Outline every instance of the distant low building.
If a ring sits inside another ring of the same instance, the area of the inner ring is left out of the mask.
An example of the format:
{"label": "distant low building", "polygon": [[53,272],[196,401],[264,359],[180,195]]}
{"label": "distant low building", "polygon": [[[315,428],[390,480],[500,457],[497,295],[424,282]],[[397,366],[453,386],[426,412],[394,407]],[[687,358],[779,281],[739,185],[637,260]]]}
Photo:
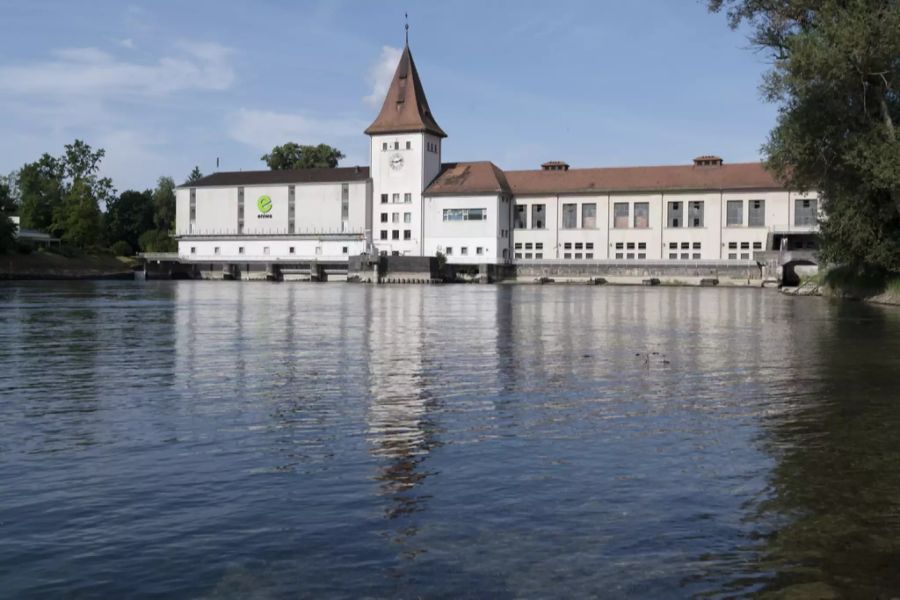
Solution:
{"label": "distant low building", "polygon": [[408,44],[403,52],[380,112],[365,132],[371,138],[369,167],[216,173],[177,188],[177,234],[181,261],[204,263],[289,263],[299,261],[343,262],[360,253],[415,256],[445,255],[450,264],[516,263],[522,261],[752,261],[756,251],[814,248],[820,206],[816,195],[787,190],[759,163],[727,164],[718,156],[701,156],[684,165],[573,169],[563,161],[546,161],[540,169],[505,171],[489,161],[445,163],[441,160],[443,139],[447,137],[432,115]]}
{"label": "distant low building", "polygon": [[39,246],[43,246],[60,245],[60,240],[46,233],[37,230],[20,228],[20,217],[14,216],[10,218],[16,227],[16,240]]}

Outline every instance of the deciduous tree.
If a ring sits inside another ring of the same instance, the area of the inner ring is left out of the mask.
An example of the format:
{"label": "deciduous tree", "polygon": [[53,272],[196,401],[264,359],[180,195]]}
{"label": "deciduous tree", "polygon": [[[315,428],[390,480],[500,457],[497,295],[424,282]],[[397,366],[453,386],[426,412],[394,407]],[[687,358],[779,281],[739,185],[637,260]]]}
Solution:
{"label": "deciduous tree", "polygon": [[289,142],[282,145],[274,147],[271,152],[262,156],[261,160],[265,162],[271,170],[284,170],[310,168],[335,168],[338,164],[339,160],[345,158],[344,154],[339,150],[326,144],[320,144],[316,146],[308,145],[299,145],[293,142]]}
{"label": "deciduous tree", "polygon": [[763,149],[768,166],[791,187],[820,192],[827,218],[821,223],[824,259],[870,270],[900,272],[900,145],[897,128],[900,112],[900,3],[895,0],[709,0],[710,10],[726,12],[733,28],[746,23],[752,28],[751,41],[774,60],[761,86],[766,98],[779,104],[778,121]]}

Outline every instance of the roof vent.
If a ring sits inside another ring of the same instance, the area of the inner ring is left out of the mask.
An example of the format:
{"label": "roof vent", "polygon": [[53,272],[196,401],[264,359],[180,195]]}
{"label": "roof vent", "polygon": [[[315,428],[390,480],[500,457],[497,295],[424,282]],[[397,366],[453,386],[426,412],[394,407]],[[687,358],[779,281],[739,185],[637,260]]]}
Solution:
{"label": "roof vent", "polygon": [[549,161],[542,164],[541,166],[543,171],[569,171],[569,164],[562,161]]}
{"label": "roof vent", "polygon": [[693,159],[694,166],[721,166],[723,163],[723,158],[713,155],[702,155],[704,156],[699,156]]}

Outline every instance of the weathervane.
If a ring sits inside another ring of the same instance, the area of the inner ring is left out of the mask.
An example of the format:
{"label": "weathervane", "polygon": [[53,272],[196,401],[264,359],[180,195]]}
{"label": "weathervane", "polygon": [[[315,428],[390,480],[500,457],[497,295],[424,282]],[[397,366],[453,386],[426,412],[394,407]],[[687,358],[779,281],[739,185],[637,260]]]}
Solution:
{"label": "weathervane", "polygon": [[408,18],[408,13],[404,13],[405,23],[405,42],[408,47],[408,33],[409,29]]}

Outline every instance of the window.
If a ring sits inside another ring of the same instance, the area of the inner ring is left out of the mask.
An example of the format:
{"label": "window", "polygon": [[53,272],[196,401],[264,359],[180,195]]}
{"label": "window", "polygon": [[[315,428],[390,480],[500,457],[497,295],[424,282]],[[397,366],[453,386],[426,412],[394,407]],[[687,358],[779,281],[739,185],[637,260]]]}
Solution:
{"label": "window", "polygon": [[692,247],[693,249],[697,250],[701,249],[701,242],[693,242]]}
{"label": "window", "polygon": [[639,250],[646,250],[646,243],[644,242],[639,242],[637,246]]}
{"label": "window", "polygon": [[411,149],[411,141],[406,141],[406,149],[409,150]]}
{"label": "window", "polygon": [[216,255],[220,255],[220,247],[214,247],[214,254]]}
{"label": "window", "polygon": [[411,223],[411,212],[405,212],[403,215],[403,222],[406,223]]}
{"label": "window", "polygon": [[483,255],[483,248],[481,247],[477,247],[476,250],[476,254],[479,255]]}
{"label": "window", "polygon": [[690,243],[688,242],[682,242],[681,245],[681,249],[689,249],[690,247]]}
{"label": "window", "polygon": [[731,260],[737,260],[737,253],[729,253],[728,255],[728,259]]}
{"label": "window", "polygon": [[295,255],[295,247],[289,247],[289,254],[293,255],[294,253]]}
{"label": "window", "polygon": [[682,226],[683,207],[681,202],[668,202],[667,219],[667,227],[672,228],[678,228]]}
{"label": "window", "polygon": [[633,260],[634,258],[634,253],[627,253],[626,258],[629,260]]}
{"label": "window", "polygon": [[532,229],[545,229],[545,204],[532,204],[532,221],[531,223]]}
{"label": "window", "polygon": [[391,235],[392,239],[395,240],[399,240],[400,238],[400,231],[398,230],[392,230]]}
{"label": "window", "polygon": [[741,253],[741,259],[744,260],[749,260],[750,256],[749,253]]}
{"label": "window", "polygon": [[380,239],[385,240],[389,239],[388,238],[388,231],[386,230],[382,230],[380,233]]}
{"label": "window", "polygon": [[765,227],[765,200],[750,200],[748,208],[748,226],[753,227]]}
{"label": "window", "polygon": [[528,250],[532,249],[533,245],[532,243],[525,243],[525,249]]}
{"label": "window", "polygon": [[630,242],[626,244],[626,249],[631,250],[635,249],[635,243],[631,242]]}
{"label": "window", "polygon": [[411,193],[405,193],[404,196],[404,203],[412,203],[412,197]]}
{"label": "window", "polygon": [[388,221],[388,213],[381,213],[380,219],[382,223],[387,223]]}
{"label": "window", "polygon": [[576,250],[580,250],[583,249],[583,243],[579,242],[577,242],[574,247],[575,247]]}
{"label": "window", "polygon": [[637,258],[640,259],[646,259],[646,253],[638,253]]}
{"label": "window", "polygon": [[404,230],[403,235],[403,239],[406,240],[411,240],[411,230]]}
{"label": "window", "polygon": [[399,141],[395,141],[394,144],[394,148],[395,150],[399,150],[400,146]]}
{"label": "window", "polygon": [[190,249],[190,253],[192,254],[196,254],[196,247],[193,247],[193,245]]}
{"label": "window", "polygon": [[689,203],[690,216],[689,227],[704,227],[704,201],[695,201]]}
{"label": "window", "polygon": [[730,249],[737,249],[737,242],[729,242],[728,247]]}
{"label": "window", "polygon": [[594,248],[594,243],[592,242],[586,242],[585,245],[585,249],[589,250],[593,250]]}
{"label": "window", "polygon": [[573,249],[572,248],[572,244],[571,242],[568,242],[564,243],[564,249],[569,250]]}
{"label": "window", "polygon": [[624,249],[624,243],[620,242],[619,242],[615,244],[615,249],[619,250]]}
{"label": "window", "polygon": [[628,203],[614,203],[614,228],[628,228],[629,212],[629,207]]}
{"label": "window", "polygon": [[570,253],[564,253],[564,259],[570,259],[572,258],[572,254]]}
{"label": "window", "polygon": [[288,188],[288,233],[291,234],[295,233],[295,186],[291,185]]}
{"label": "window", "polygon": [[524,229],[527,227],[526,222],[526,217],[527,205],[516,205],[514,215],[514,229]]}
{"label": "window", "polygon": [[239,250],[239,254],[244,254],[244,247],[239,247],[238,252]]}
{"label": "window", "polygon": [[670,242],[669,244],[669,248],[672,249],[677,249],[678,247],[678,246],[677,242]]}
{"label": "window", "polygon": [[543,243],[541,242],[537,242],[534,246],[536,250],[542,250],[543,248]]}
{"label": "window", "polygon": [[516,242],[514,245],[515,249],[522,249],[522,243],[520,242]]}
{"label": "window", "polygon": [[563,212],[562,217],[562,229],[575,229],[577,226],[577,204],[571,203],[562,205]]}
{"label": "window", "polygon": [[623,259],[624,255],[623,253],[616,253],[615,256],[616,259]]}
{"label": "window", "polygon": [[741,242],[740,247],[743,250],[749,249],[749,242]]}
{"label": "window", "polygon": [[534,259],[543,259],[543,253],[535,253],[534,257],[536,258]]}
{"label": "window", "polygon": [[393,212],[391,216],[392,220],[392,223],[399,223],[400,221],[400,213],[398,212]]}
{"label": "window", "polygon": [[264,247],[263,250],[263,254],[265,255],[269,255],[270,253],[270,247]]}
{"label": "window", "polygon": [[762,250],[762,243],[760,242],[753,242],[753,249],[756,250]]}
{"label": "window", "polygon": [[382,204],[386,204],[388,201],[388,194],[381,194],[381,202]]}
{"label": "window", "polygon": [[585,259],[590,260],[594,258],[594,257],[593,253],[586,253],[585,255]]}
{"label": "window", "polygon": [[794,226],[812,226],[816,224],[817,216],[816,212],[817,206],[817,201],[814,199],[795,199],[795,205]]}
{"label": "window", "polygon": [[649,202],[636,202],[634,205],[634,228],[641,229],[649,228]]}
{"label": "window", "polygon": [[[400,254],[400,252],[398,251],[392,251],[391,254],[393,256],[399,256]],[[318,248],[317,249],[318,251]]]}
{"label": "window", "polygon": [[192,224],[196,221],[196,189],[191,187],[190,192],[190,215],[189,219]]}
{"label": "window", "polygon": [[443,221],[481,221],[486,220],[486,209],[479,208],[477,209],[443,209]]}
{"label": "window", "polygon": [[689,253],[682,253],[681,255],[681,259],[684,260],[688,260],[689,258]]}
{"label": "window", "polygon": [[349,220],[349,183],[342,183],[342,192],[341,196],[342,206],[341,211],[342,209],[341,217],[343,221]]}
{"label": "window", "polygon": [[349,249],[347,246],[343,246],[342,249],[342,254],[346,254],[345,255],[349,253]]}
{"label": "window", "polygon": [[385,152],[388,148],[388,146],[387,142],[384,142],[383,145],[383,149]]}
{"label": "window", "polygon": [[582,229],[596,229],[596,203],[586,203],[582,205]]}
{"label": "window", "polygon": [[447,248],[446,246],[446,253],[444,253],[448,256],[453,254],[453,248],[448,246]]}
{"label": "window", "polygon": [[726,226],[739,226],[743,225],[743,200],[729,200],[726,204]]}
{"label": "window", "polygon": [[515,258],[518,259],[522,259],[522,254],[520,253],[515,253]]}
{"label": "window", "polygon": [[393,193],[392,196],[392,202],[395,203],[399,203],[400,199],[400,194],[398,193]]}
{"label": "window", "polygon": [[532,259],[532,253],[525,253],[525,259]]}
{"label": "window", "polygon": [[696,260],[700,260],[701,258],[701,254],[699,253],[693,253],[692,255],[692,259]]}
{"label": "window", "polygon": [[243,233],[244,225],[244,188],[239,186],[238,191],[238,208],[237,206],[238,214],[237,213],[238,220],[238,232],[239,234]]}
{"label": "window", "polygon": [[575,259],[582,259],[582,253],[575,253],[574,256]]}
{"label": "window", "polygon": [[669,253],[668,257],[670,260],[674,260],[677,259],[677,253]]}
{"label": "window", "polygon": [[461,255],[465,256],[468,255],[468,248],[466,247],[461,247]]}

